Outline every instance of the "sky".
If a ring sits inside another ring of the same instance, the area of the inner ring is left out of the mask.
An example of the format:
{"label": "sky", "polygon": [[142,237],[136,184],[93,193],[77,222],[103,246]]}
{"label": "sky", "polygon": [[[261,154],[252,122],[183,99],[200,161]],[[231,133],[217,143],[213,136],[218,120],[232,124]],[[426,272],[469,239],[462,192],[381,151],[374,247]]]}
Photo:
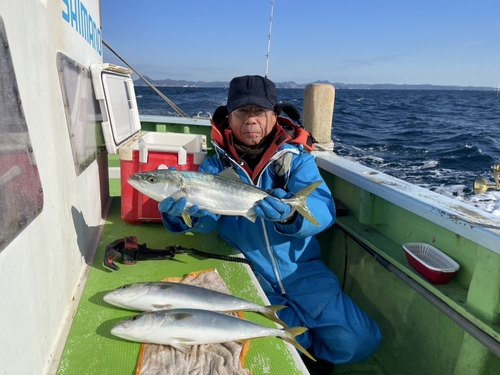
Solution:
{"label": "sky", "polygon": [[[142,75],[155,79],[229,82],[233,77],[250,74],[266,75],[275,82],[293,81],[297,83],[311,83],[319,80],[349,84],[420,84],[500,87],[500,0],[274,0],[271,34],[271,0],[101,0],[103,39],[129,64]],[[104,47],[104,61],[124,66],[122,62]]]}

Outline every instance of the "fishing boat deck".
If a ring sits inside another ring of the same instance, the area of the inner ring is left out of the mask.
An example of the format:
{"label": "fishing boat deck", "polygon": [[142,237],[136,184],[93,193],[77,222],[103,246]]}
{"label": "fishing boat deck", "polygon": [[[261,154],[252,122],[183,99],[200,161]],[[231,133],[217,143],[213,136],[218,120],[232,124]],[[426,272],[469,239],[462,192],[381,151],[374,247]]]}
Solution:
{"label": "fishing boat deck", "polygon": [[[185,254],[176,255],[172,260],[140,260],[134,265],[123,265],[119,257],[115,258],[115,263],[120,269],[114,271],[103,265],[106,246],[118,239],[122,239],[127,236],[136,236],[139,244],[146,243],[149,248],[161,249],[171,245],[179,245],[185,247],[223,255],[234,255],[235,251],[215,233],[205,234],[173,234],[164,229],[160,223],[147,223],[140,225],[129,224],[120,218],[120,197],[113,197],[111,204],[95,255],[89,269],[82,295],[73,317],[65,345],[61,352],[59,365],[55,373],[59,375],[81,374],[84,368],[86,374],[135,374],[140,350],[141,344],[120,339],[111,335],[110,330],[117,322],[138,313],[111,306],[103,301],[104,294],[125,284],[149,281],[155,281],[173,277],[182,277],[192,272],[216,269],[224,280],[233,295],[261,304],[269,304],[247,264],[230,262]],[[244,366],[252,370],[252,375],[267,374],[299,374],[308,373],[296,350],[288,344],[277,338],[251,340],[248,352],[245,357]],[[245,318],[260,324],[275,327],[274,323],[256,313],[246,312]]]}

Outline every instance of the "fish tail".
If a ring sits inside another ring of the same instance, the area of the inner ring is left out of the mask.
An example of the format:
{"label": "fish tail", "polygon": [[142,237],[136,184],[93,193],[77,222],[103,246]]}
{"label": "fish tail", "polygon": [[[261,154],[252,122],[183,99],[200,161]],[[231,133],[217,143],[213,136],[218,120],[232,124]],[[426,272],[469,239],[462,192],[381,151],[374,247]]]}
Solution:
{"label": "fish tail", "polygon": [[314,361],[316,361],[316,359],[301,346],[295,339],[295,337],[303,333],[308,330],[306,327],[293,327],[289,328],[285,328],[282,330],[283,334],[280,337],[284,340],[292,345],[301,352],[308,357]]}
{"label": "fish tail", "polygon": [[288,199],[284,199],[285,202],[288,203],[295,209],[305,218],[316,226],[320,226],[320,224],[313,215],[307,206],[306,200],[309,195],[323,182],[321,181],[317,181],[300,190],[300,191],[293,195],[293,197]]}
{"label": "fish tail", "polygon": [[282,326],[283,327],[288,327],[288,325],[281,320],[277,315],[276,312],[287,307],[288,306],[280,305],[269,305],[264,307],[261,313],[269,319]]}

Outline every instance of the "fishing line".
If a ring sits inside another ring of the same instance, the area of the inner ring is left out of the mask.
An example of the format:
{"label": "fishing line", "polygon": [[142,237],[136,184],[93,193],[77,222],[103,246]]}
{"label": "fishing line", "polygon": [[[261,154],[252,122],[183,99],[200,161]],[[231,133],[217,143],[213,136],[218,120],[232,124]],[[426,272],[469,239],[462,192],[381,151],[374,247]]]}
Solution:
{"label": "fishing line", "polygon": [[151,83],[128,63],[113,49],[103,40],[102,39],[102,43],[114,54],[124,63],[132,70],[149,86],[165,101],[182,117],[190,117],[184,112],[176,105],[162,93]]}

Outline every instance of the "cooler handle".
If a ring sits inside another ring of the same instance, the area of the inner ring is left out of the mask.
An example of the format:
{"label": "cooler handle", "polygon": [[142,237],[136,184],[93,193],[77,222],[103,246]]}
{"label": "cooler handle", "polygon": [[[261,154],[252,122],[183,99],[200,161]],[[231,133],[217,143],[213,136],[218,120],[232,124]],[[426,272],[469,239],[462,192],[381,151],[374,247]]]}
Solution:
{"label": "cooler handle", "polygon": [[183,146],[170,146],[158,144],[148,144],[141,139],[139,142],[139,161],[142,163],[148,163],[148,155],[149,151],[155,151],[177,153],[178,157],[177,165],[187,165],[187,149]]}

